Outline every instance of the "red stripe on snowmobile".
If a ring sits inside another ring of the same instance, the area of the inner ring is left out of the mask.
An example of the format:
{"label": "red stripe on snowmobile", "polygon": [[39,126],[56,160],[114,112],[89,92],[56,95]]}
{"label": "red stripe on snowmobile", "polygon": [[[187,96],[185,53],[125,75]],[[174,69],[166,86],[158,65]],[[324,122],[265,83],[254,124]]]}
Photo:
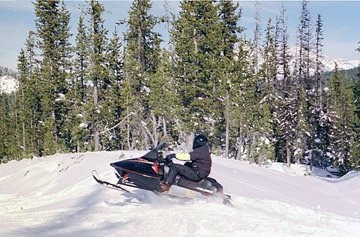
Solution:
{"label": "red stripe on snowmobile", "polygon": [[143,176],[149,178],[160,179],[160,177],[156,177],[148,175],[147,175],[140,173],[136,172],[123,168],[122,169],[128,172]]}

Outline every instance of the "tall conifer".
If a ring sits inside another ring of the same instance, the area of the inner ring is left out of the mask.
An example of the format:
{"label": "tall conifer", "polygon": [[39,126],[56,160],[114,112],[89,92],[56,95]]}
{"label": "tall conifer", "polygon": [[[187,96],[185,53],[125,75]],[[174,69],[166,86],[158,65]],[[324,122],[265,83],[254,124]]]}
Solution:
{"label": "tall conifer", "polygon": [[219,29],[218,5],[214,6],[214,1],[188,1],[186,0],[181,2],[179,17],[173,23],[173,28],[171,32],[171,39],[174,45],[175,55],[176,80],[180,87],[179,89],[183,105],[185,109],[186,130],[194,132],[199,131],[206,132],[211,130],[210,125],[213,111],[213,100],[219,85],[219,78],[216,78],[216,70],[217,66],[216,58],[219,54],[220,47],[219,43],[220,27]]}
{"label": "tall conifer", "polygon": [[44,124],[43,131],[44,131],[45,153],[52,153],[64,148],[64,123],[66,112],[64,101],[68,89],[66,81],[67,73],[65,68],[68,64],[69,46],[68,40],[71,35],[68,27],[70,18],[69,14],[64,4],[60,8],[59,1],[49,1],[37,0],[34,4],[36,15],[36,25],[38,42],[38,46],[41,52],[41,70],[42,86],[43,90],[42,95],[42,104]]}
{"label": "tall conifer", "polygon": [[101,131],[104,113],[101,112],[102,104],[105,99],[104,91],[107,87],[109,83],[107,75],[106,76],[107,71],[105,67],[105,57],[107,41],[107,31],[104,26],[104,20],[102,15],[104,11],[103,5],[97,1],[92,0],[90,3],[89,13],[90,17],[90,33],[89,31],[90,39],[90,79],[92,83],[93,90],[92,97],[92,103],[88,104],[90,107],[89,119],[90,121],[90,128],[92,132],[93,138],[93,145],[95,150],[97,151],[101,149],[101,142],[100,133]]}
{"label": "tall conifer", "polygon": [[[242,43],[237,36],[245,29],[238,24],[241,17],[241,10],[238,3],[234,4],[231,0],[227,1],[220,2],[219,13],[220,29],[221,31],[220,38],[221,45],[217,62],[218,66],[217,75],[217,80],[220,82],[217,90],[217,98],[221,98],[220,101],[216,99],[218,105],[214,108],[218,111],[214,113],[214,115],[217,122],[216,126],[225,126],[216,130],[220,131],[216,135],[222,142],[224,130],[225,132],[225,144],[219,144],[225,147],[225,156],[229,158],[230,150],[236,150],[236,147],[230,147],[231,139],[231,125],[233,122],[231,116],[232,110],[233,92],[231,91],[236,80],[236,72],[235,74],[236,67],[235,50],[236,44]],[[224,125],[220,123],[224,120]]]}
{"label": "tall conifer", "polygon": [[[150,84],[159,64],[160,48],[161,39],[160,34],[154,31],[154,27],[159,23],[159,19],[150,14],[150,10],[152,5],[149,0],[139,1],[141,0],[134,0],[129,12],[129,19],[127,22],[128,30],[124,35],[125,39],[124,66],[124,76],[125,84],[123,88],[124,92],[126,108],[124,116],[134,113],[135,115],[134,119],[128,120],[127,126],[128,128],[127,143],[129,147],[134,147],[136,140],[143,140],[139,145],[142,148],[148,148],[150,144],[157,145],[156,134],[156,129],[149,130],[148,126],[153,128],[155,122],[152,113],[149,109],[149,104],[150,96],[149,92]],[[130,130],[138,130],[135,132]]]}

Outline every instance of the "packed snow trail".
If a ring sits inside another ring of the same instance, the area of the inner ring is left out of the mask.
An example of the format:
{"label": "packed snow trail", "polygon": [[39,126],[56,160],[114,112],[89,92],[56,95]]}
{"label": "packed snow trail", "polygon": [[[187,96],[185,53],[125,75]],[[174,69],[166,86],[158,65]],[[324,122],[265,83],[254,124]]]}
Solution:
{"label": "packed snow trail", "polygon": [[214,158],[211,176],[217,179],[224,187],[225,192],[231,194],[233,207],[214,202],[198,201],[182,204],[158,196],[148,191],[131,189],[133,193],[123,193],[105,188],[95,182],[91,176],[91,170],[96,169],[101,177],[116,181],[110,163],[122,157],[136,157],[145,153],[140,151],[134,152],[116,151],[118,152],[98,152],[79,154],[59,154],[43,158],[35,158],[31,160],[14,161],[0,165],[0,236],[327,236],[360,236],[359,197],[359,173],[352,173],[340,179],[326,179],[313,176],[305,177],[256,166],[243,162],[218,158]]}

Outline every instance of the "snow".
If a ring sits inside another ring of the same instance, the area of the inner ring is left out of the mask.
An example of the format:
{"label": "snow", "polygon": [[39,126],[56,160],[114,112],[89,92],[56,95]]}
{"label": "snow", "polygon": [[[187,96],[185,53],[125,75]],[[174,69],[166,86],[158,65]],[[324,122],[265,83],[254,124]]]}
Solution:
{"label": "snow", "polygon": [[62,93],[58,93],[57,96],[58,97],[54,100],[58,102],[59,101],[66,101],[66,96]]}
{"label": "snow", "polygon": [[78,126],[81,128],[87,128],[88,127],[88,123],[87,122],[83,122]]}
{"label": "snow", "polygon": [[[360,60],[355,60],[339,59],[333,59],[323,54],[320,58],[320,62],[322,63],[323,67],[323,71],[326,72],[335,70],[335,65],[337,65],[339,70],[347,70],[355,68],[359,66],[360,64]],[[292,45],[289,49],[289,54],[292,60],[291,60],[290,64],[290,68],[294,69],[296,62],[296,55],[299,55],[299,47],[295,45]],[[311,52],[310,54],[310,58],[312,62],[316,62],[316,54],[315,54]],[[313,74],[315,70],[313,67],[310,72]]]}
{"label": "snow", "polygon": [[143,190],[133,190],[132,195],[105,188],[95,182],[91,176],[91,170],[96,169],[101,177],[114,182],[116,178],[109,164],[119,159],[138,157],[145,151],[116,151],[114,152],[96,152],[65,154],[57,154],[52,156],[15,161],[0,165],[0,236],[359,236],[360,226],[360,173],[354,171],[340,178],[326,178],[327,172],[315,169],[312,173],[306,166],[294,165],[289,169],[283,164],[275,163],[262,167],[246,162],[213,157],[213,167],[211,176],[217,179],[224,187],[224,191],[232,196],[233,207],[214,202],[200,200],[184,204],[158,196]]}
{"label": "snow", "polygon": [[11,94],[11,93],[16,91],[19,85],[18,81],[12,77],[10,76],[1,76],[0,79],[0,94],[3,93]]}

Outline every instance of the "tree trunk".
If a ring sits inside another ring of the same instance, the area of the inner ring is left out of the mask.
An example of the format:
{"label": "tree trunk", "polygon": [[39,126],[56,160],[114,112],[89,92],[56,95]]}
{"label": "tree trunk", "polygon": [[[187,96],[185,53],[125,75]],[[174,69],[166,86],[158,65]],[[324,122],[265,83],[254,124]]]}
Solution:
{"label": "tree trunk", "polygon": [[57,126],[56,121],[57,123],[56,119],[55,110],[53,110],[52,113],[52,117],[54,125],[54,129],[53,133],[54,131],[55,143],[55,152],[58,152],[58,141],[57,132],[57,128],[56,128]]}
{"label": "tree trunk", "polygon": [[[26,145],[26,136],[25,121],[22,121],[22,130],[23,136],[22,141],[23,139],[22,143],[23,141],[23,150],[25,154],[27,150]],[[24,114],[25,112],[25,103],[24,98],[25,98],[24,94],[24,90],[22,90],[22,110]]]}
{"label": "tree trunk", "polygon": [[79,153],[80,151],[80,140],[78,139],[77,143],[76,152]]}
{"label": "tree trunk", "polygon": [[196,36],[196,29],[193,30],[193,35],[194,49],[195,54],[199,53],[198,52],[198,44]]}
{"label": "tree trunk", "polygon": [[290,168],[291,164],[291,158],[290,145],[288,140],[286,140],[286,150],[287,164],[288,168]]}
{"label": "tree trunk", "polygon": [[184,131],[183,133],[182,128],[178,119],[175,119],[175,122],[177,126],[180,136],[178,137],[180,137],[180,141],[186,141],[186,137],[184,135]]}
{"label": "tree trunk", "polygon": [[149,137],[147,133],[146,128],[145,126],[141,126],[141,130],[143,134],[144,138],[143,143],[143,148],[144,146],[147,151],[149,147]]}
{"label": "tree trunk", "polygon": [[163,136],[166,137],[167,137],[167,130],[166,121],[164,117],[162,117],[163,127]]}
{"label": "tree trunk", "polygon": [[153,136],[152,142],[153,140],[153,145],[155,148],[158,144],[159,136],[157,130],[157,124],[156,117],[153,113],[151,116],[152,116],[152,125],[153,133],[152,138]]}
{"label": "tree trunk", "polygon": [[239,141],[238,146],[236,157],[236,160],[240,160],[242,156],[242,149],[243,151],[242,141],[243,139],[242,128],[240,124],[239,132],[238,143]]}
{"label": "tree trunk", "polygon": [[[98,121],[95,117],[94,125],[94,129],[95,129],[94,133],[94,137],[95,151],[99,151],[100,149],[100,133],[98,123]],[[96,83],[94,86],[94,105],[96,109],[98,109],[98,89]],[[96,111],[97,114],[97,110]]]}
{"label": "tree trunk", "polygon": [[188,150],[189,151],[193,150],[193,141],[195,136],[194,132],[191,131],[186,138],[186,146]]}
{"label": "tree trunk", "polygon": [[22,124],[23,136],[23,150],[26,154],[26,149],[27,151],[26,146],[26,132],[25,127],[25,123],[23,120]]}
{"label": "tree trunk", "polygon": [[226,99],[225,114],[226,126],[225,149],[225,157],[228,158],[229,158],[229,134],[230,126],[229,115],[230,111],[229,100],[229,92],[230,91],[226,90]]}
{"label": "tree trunk", "polygon": [[[98,52],[97,52],[94,38],[96,33],[95,30],[95,17],[94,13],[92,13],[91,18],[92,27],[91,27],[93,54],[91,65],[92,66],[91,70],[95,74],[93,79],[94,87],[93,96],[94,104],[96,111],[98,108],[98,89],[97,85],[98,81],[98,77],[97,73],[95,73],[95,56]],[[98,120],[99,119],[95,118],[94,123],[94,146],[95,151],[99,151],[100,149],[100,133],[98,124]]]}
{"label": "tree trunk", "polygon": [[[30,141],[31,151],[34,151],[34,141],[36,138],[36,134],[33,138],[33,136],[30,137]],[[34,129],[35,131],[33,124],[33,119],[31,119],[30,124],[30,130],[32,131],[31,134],[33,134]]]}

